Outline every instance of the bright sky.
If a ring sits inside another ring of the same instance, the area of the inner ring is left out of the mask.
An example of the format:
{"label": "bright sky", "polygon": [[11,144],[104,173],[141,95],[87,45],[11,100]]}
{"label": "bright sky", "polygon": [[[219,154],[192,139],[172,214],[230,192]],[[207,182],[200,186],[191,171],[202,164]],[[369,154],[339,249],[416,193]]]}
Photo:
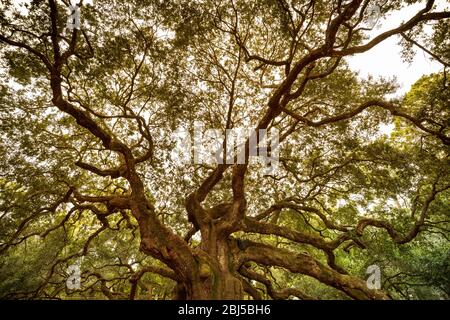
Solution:
{"label": "bright sky", "polygon": [[[423,75],[433,73],[442,70],[442,65],[434,61],[430,61],[430,57],[420,49],[416,51],[415,57],[411,64],[403,61],[401,57],[401,46],[398,44],[400,40],[400,36],[393,36],[379,44],[367,52],[350,57],[347,60],[352,69],[359,72],[360,77],[365,78],[370,74],[375,77],[383,76],[391,78],[395,76],[400,87],[396,94],[401,95],[409,91],[410,87]],[[424,3],[420,3],[392,13],[391,15],[379,20],[375,28],[369,33],[371,38],[385,31],[399,26],[402,22],[407,20],[424,7]],[[445,7],[445,0],[438,2],[438,11]]]}
{"label": "bright sky", "polygon": [[[367,52],[346,58],[350,66],[353,70],[358,71],[361,78],[365,78],[369,75],[376,77],[381,76],[391,78],[396,77],[400,87],[395,95],[401,95],[409,91],[410,87],[423,75],[441,71],[444,68],[437,62],[430,60],[430,56],[418,48],[412,63],[404,62],[401,57],[401,48],[399,43],[401,36],[392,36]],[[404,21],[406,21],[424,7],[424,1],[421,3],[412,5],[392,13],[388,16],[378,20],[377,24],[369,34],[371,38],[387,30],[397,27]],[[433,11],[440,10],[450,10],[449,3],[445,0],[437,0],[436,7]],[[16,4],[30,2],[30,0],[16,0]],[[92,0],[84,0],[84,3],[92,4]],[[78,3],[80,0],[71,0],[71,2]],[[22,6],[21,9],[26,10]]]}

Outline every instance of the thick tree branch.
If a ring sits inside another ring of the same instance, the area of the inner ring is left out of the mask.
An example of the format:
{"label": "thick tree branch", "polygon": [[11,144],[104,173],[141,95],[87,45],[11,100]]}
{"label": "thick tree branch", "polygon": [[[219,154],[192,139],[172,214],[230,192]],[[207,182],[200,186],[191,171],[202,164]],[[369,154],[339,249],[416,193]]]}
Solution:
{"label": "thick tree branch", "polygon": [[372,100],[362,104],[356,108],[350,111],[342,113],[338,115],[317,121],[313,121],[307,118],[297,114],[291,111],[284,107],[283,111],[295,119],[304,123],[312,127],[317,127],[345,120],[350,119],[359,114],[368,108],[374,106],[380,107],[391,112],[392,115],[400,117],[406,119],[420,129],[438,138],[446,145],[450,145],[450,137],[447,136],[440,131],[433,130],[428,128],[423,125],[423,120],[415,118],[412,116],[406,113],[393,104],[389,102],[378,100]]}
{"label": "thick tree branch", "polygon": [[287,299],[291,296],[295,296],[302,300],[317,300],[317,299],[306,294],[302,291],[298,289],[294,288],[286,288],[279,290],[281,291],[276,291],[273,287],[272,283],[268,279],[256,272],[250,270],[246,267],[242,266],[239,271],[242,275],[250,279],[252,279],[261,283],[267,288],[267,292],[272,299],[277,300],[282,300]]}
{"label": "thick tree branch", "polygon": [[268,266],[275,266],[282,267],[292,272],[307,275],[316,279],[325,284],[340,290],[344,292],[351,297],[357,299],[388,299],[388,296],[383,291],[368,289],[365,282],[355,277],[342,274],[322,264],[307,254],[296,254],[290,251],[252,242],[247,248],[242,259],[242,263],[249,261],[253,261],[260,264]]}
{"label": "thick tree branch", "polygon": [[419,219],[415,223],[412,229],[405,235],[403,235],[399,232],[389,223],[385,221],[367,218],[360,220],[357,225],[356,230],[359,235],[362,235],[366,227],[370,226],[384,229],[388,232],[389,236],[398,244],[403,244],[407,243],[411,241],[418,235],[425,223],[426,219],[428,215],[429,207],[434,200],[437,194],[446,190],[450,188],[450,185],[444,187],[439,189],[438,190],[436,186],[437,182],[433,183],[431,192],[425,200],[423,205]]}

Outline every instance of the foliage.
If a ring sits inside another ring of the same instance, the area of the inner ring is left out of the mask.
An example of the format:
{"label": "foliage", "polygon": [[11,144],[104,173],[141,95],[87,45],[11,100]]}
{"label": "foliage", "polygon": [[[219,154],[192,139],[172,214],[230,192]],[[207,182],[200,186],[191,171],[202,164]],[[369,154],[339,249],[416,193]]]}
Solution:
{"label": "foliage", "polygon": [[[446,68],[449,62],[449,8],[436,9],[430,0],[409,21],[370,40],[366,26],[369,1],[274,1],[151,0],[122,2],[103,0],[81,6],[82,30],[66,28],[68,1],[43,1],[3,1],[0,5],[0,217],[0,298],[19,299],[211,299],[349,299],[449,299],[450,128],[450,92]],[[247,159],[246,164],[184,164],[173,160],[174,142],[170,135],[179,127],[192,133],[198,120],[208,129],[279,129],[280,137],[278,170],[271,174],[264,173],[265,164]],[[365,52],[392,36],[402,36],[405,60],[419,47],[444,66],[444,72],[422,76],[405,96],[392,99],[398,84],[386,78],[362,80],[346,63],[345,57]],[[365,281],[367,267],[375,264],[382,269],[382,290],[368,288]],[[382,17],[419,1],[387,0],[380,6]],[[72,290],[66,284],[69,265],[78,265],[81,270],[81,288]],[[395,124],[392,134],[380,131],[380,125]]]}

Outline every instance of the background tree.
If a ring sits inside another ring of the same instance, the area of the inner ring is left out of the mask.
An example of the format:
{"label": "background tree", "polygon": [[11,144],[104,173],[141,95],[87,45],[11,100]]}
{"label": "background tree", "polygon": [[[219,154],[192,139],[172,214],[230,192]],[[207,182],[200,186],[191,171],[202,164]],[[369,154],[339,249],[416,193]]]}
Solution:
{"label": "background tree", "polygon": [[[426,1],[413,17],[369,40],[367,23],[370,1],[130,1],[123,3],[96,0],[93,6],[81,5],[82,29],[66,29],[68,2],[55,0],[14,2],[4,0],[0,7],[1,78],[0,125],[3,140],[0,144],[1,170],[0,292],[3,298],[87,298],[282,299],[350,298],[361,299],[412,298],[448,298],[448,235],[450,203],[448,79],[445,72],[420,79],[405,98],[387,99],[397,86],[387,79],[360,80],[347,66],[345,57],[365,52],[392,36],[402,36],[406,58],[415,47],[426,51],[444,66],[448,66],[448,9],[436,10],[434,1]],[[174,146],[170,135],[179,126],[192,130],[195,121],[202,121],[206,128],[280,129],[280,168],[275,174],[265,174],[263,163],[249,163],[247,140],[246,164],[181,164],[170,157]],[[367,288],[364,271],[371,264],[382,266],[383,290]],[[82,271],[82,288],[70,291],[66,285],[67,267],[77,263]],[[419,1],[386,1],[379,6],[382,16]],[[380,124],[394,121],[396,128],[390,137],[380,133]],[[434,27],[431,35],[425,31],[428,24]]]}

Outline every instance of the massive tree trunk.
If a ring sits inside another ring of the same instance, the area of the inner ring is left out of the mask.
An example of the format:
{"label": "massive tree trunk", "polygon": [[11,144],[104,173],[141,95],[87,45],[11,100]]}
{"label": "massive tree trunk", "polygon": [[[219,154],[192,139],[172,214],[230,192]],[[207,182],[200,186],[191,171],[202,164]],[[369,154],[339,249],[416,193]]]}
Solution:
{"label": "massive tree trunk", "polygon": [[241,279],[238,273],[239,263],[235,246],[233,242],[225,237],[217,234],[217,230],[213,224],[207,230],[203,229],[203,235],[208,237],[203,239],[199,248],[195,249],[194,256],[196,263],[194,272],[187,280],[179,282],[176,288],[175,299],[186,299],[190,300],[205,299],[221,300],[242,299],[244,293]]}

